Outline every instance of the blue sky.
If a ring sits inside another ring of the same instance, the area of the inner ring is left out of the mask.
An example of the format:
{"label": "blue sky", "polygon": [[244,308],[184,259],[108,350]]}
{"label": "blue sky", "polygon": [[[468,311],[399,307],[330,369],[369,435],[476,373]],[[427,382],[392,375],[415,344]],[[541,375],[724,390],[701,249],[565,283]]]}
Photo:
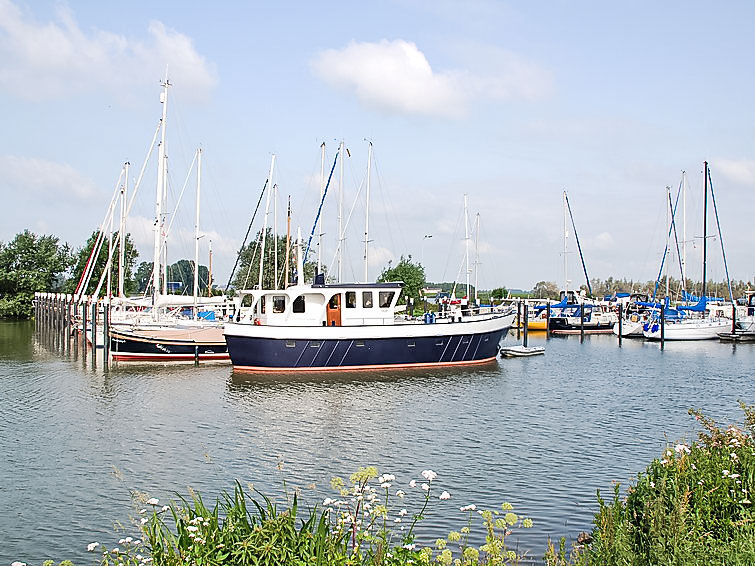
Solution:
{"label": "blue sky", "polygon": [[[480,212],[479,285],[529,288],[540,279],[564,283],[562,190],[567,189],[590,276],[655,279],[665,239],[665,186],[678,187],[682,170],[688,171],[687,260],[691,276],[699,279],[703,160],[710,162],[730,272],[735,279],[754,279],[750,228],[755,199],[752,23],[755,9],[751,3],[655,2],[384,2],[329,4],[306,2],[235,3],[137,2],[29,2],[0,0],[0,110],[4,135],[0,137],[0,191],[4,206],[0,240],[7,241],[24,228],[57,235],[77,247],[100,224],[124,161],[132,162],[132,181],[143,161],[160,114],[159,85],[167,67],[171,82],[167,139],[173,200],[183,184],[195,148],[203,148],[202,211],[202,255],[213,240],[215,281],[227,278],[274,154],[279,192],[279,227],[284,228],[285,199],[291,194],[295,225],[310,233],[319,198],[320,144],[325,141],[330,163],[342,138],[352,155],[345,162],[344,209],[354,211],[346,233],[345,279],[361,279],[364,204],[354,201],[365,177],[368,138],[374,145],[370,231],[371,279],[403,254],[424,261],[429,280],[462,279],[463,227],[460,221],[464,193],[468,194],[471,223]],[[151,235],[156,165],[149,164],[128,228],[139,245],[142,260],[151,261]],[[193,189],[189,185],[168,248],[171,261],[193,256]],[[336,228],[336,198],[325,203],[324,263],[332,265]],[[711,247],[711,277],[723,278],[719,239]],[[583,282],[571,238],[567,260],[574,285]]]}

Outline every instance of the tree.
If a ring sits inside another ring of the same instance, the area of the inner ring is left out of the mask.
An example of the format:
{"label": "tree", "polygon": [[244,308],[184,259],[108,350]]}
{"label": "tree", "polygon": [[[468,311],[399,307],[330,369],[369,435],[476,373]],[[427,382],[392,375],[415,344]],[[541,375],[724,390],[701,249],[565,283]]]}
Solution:
{"label": "tree", "polygon": [[559,299],[559,288],[555,282],[547,281],[540,281],[533,287],[532,294],[535,298]]}
{"label": "tree", "polygon": [[53,236],[38,236],[27,230],[18,234],[9,244],[0,243],[0,318],[29,318],[32,314],[32,302],[35,292],[60,292],[64,274],[69,270],[72,262],[70,247],[66,244],[59,244],[58,238]]}
{"label": "tree", "polygon": [[492,298],[497,299],[501,299],[505,298],[508,294],[508,290],[504,287],[500,287],[492,290],[490,294]]}
{"label": "tree", "polygon": [[[91,235],[84,246],[78,250],[75,256],[75,264],[72,277],[66,284],[65,290],[69,293],[74,293],[89,260],[94,246],[99,235],[99,230],[95,230]],[[132,275],[133,268],[138,254],[129,233],[125,237],[124,274],[124,290],[126,294],[134,293],[137,287]],[[79,289],[80,294],[94,294],[106,266],[109,253],[107,242],[104,242],[95,261],[94,268],[86,289]],[[118,249],[119,241],[114,239],[111,266],[111,292],[117,295],[118,275],[118,267],[120,263],[120,254]],[[106,283],[100,289],[100,296],[104,296],[107,292]]]}
{"label": "tree", "polygon": [[141,262],[138,266],[134,277],[136,293],[141,295],[144,294],[152,283],[152,278],[153,262]]}
{"label": "tree", "polygon": [[424,267],[418,263],[413,263],[410,254],[407,259],[402,255],[398,264],[392,268],[389,266],[383,270],[377,281],[380,282],[393,282],[402,281],[404,284],[402,295],[406,298],[413,298],[417,303],[420,298],[420,292],[424,288],[426,283]]}
{"label": "tree", "polygon": [[[193,260],[182,259],[175,263],[167,266],[168,282],[181,282],[181,290],[178,294],[193,294],[194,278],[194,264]],[[201,295],[206,294],[209,277],[209,272],[208,267],[200,264],[198,272],[199,273],[198,290]]]}
{"label": "tree", "polygon": [[[285,284],[286,236],[273,237],[272,229],[268,228],[265,240],[265,249],[263,261],[264,265],[262,287],[267,289],[282,288]],[[259,271],[261,238],[262,232],[260,229],[255,239],[241,249],[241,255],[234,279],[231,284],[237,289],[246,289],[257,288],[259,284]],[[292,239],[289,261],[289,285],[294,283],[297,260],[295,254],[296,248],[294,241]],[[304,279],[310,282],[313,278],[316,266],[315,262],[309,261],[304,264]],[[278,252],[278,271],[275,275],[275,254],[276,244]],[[323,274],[327,271],[323,267]]]}

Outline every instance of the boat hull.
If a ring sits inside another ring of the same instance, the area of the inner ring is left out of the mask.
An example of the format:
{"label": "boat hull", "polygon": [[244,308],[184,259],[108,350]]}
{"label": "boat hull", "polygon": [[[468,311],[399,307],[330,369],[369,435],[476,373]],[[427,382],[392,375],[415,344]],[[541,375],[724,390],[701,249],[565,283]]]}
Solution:
{"label": "boat hull", "polygon": [[500,340],[513,321],[513,314],[474,322],[342,327],[270,327],[239,324],[226,324],[225,336],[234,370],[254,372],[275,371],[321,371],[420,367],[483,363],[496,360]]}
{"label": "boat hull", "polygon": [[[624,319],[622,323],[621,333],[622,337],[643,337],[643,332],[644,322],[642,321],[633,322],[630,320]],[[619,323],[617,322],[613,324],[612,330],[613,334],[619,336]]]}
{"label": "boat hull", "polygon": [[[668,323],[665,324],[663,340],[667,341],[672,340],[696,340],[717,339],[720,333],[726,332],[731,326],[731,322],[726,320],[712,320],[708,321],[704,320],[696,321],[689,320],[680,322]],[[652,323],[643,333],[646,339],[653,340],[661,340],[661,332],[660,323]]]}
{"label": "boat hull", "polygon": [[585,321],[583,327],[580,323],[579,319],[574,319],[571,317],[554,317],[550,319],[550,332],[554,334],[579,334],[584,330],[584,334],[603,334],[613,332],[613,321],[603,322]]}
{"label": "boat hull", "polygon": [[155,331],[142,333],[117,331],[110,331],[110,348],[111,356],[114,361],[143,361],[156,362],[225,361],[229,360],[228,349],[219,327],[216,332],[192,333],[182,333],[176,330],[164,332]]}

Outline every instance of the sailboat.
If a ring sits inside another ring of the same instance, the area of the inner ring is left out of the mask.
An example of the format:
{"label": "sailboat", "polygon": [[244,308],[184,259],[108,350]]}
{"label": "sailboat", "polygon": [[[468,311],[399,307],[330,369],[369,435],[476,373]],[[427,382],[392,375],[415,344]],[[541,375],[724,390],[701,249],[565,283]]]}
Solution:
{"label": "sailboat", "polygon": [[[712,315],[709,311],[708,298],[706,294],[707,264],[707,209],[710,175],[707,160],[704,164],[704,196],[703,221],[702,293],[695,305],[681,305],[672,310],[668,306],[668,299],[664,305],[664,318],[663,325],[658,318],[645,324],[643,335],[648,339],[653,340],[701,340],[718,338],[719,334],[725,332],[731,325],[731,320],[722,316]],[[721,241],[720,225],[718,226],[719,238]],[[715,196],[713,202],[715,208]],[[724,265],[726,264],[724,253]],[[710,190],[712,195],[712,184]]]}
{"label": "sailboat", "polygon": [[[192,297],[169,295],[167,291],[167,281],[165,252],[167,235],[170,230],[170,225],[166,227],[164,209],[167,193],[167,174],[165,145],[168,93],[170,82],[166,79],[161,93],[162,115],[159,126],[160,140],[158,147],[158,167],[154,232],[154,253],[152,283],[153,292],[149,308],[143,308],[144,299],[138,300],[136,309],[131,308],[134,302],[122,296],[115,301],[116,306],[109,333],[111,357],[115,361],[215,361],[228,359],[227,347],[222,332],[222,320],[227,315],[231,305],[225,297],[198,297],[198,258],[201,163],[202,151],[198,149],[195,159],[197,166],[197,182],[195,228],[194,286]],[[187,310],[192,314],[188,317],[181,314]]]}

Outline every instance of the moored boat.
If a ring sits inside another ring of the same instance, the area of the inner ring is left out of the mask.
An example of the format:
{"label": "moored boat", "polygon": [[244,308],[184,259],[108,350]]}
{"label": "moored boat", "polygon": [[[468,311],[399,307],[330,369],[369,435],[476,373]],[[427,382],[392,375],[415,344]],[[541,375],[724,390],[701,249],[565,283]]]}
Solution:
{"label": "moored boat", "polygon": [[239,292],[241,309],[239,319],[224,326],[229,355],[236,371],[308,371],[419,367],[486,363],[496,359],[500,339],[511,326],[515,316],[512,311],[472,314],[472,310],[454,309],[440,318],[426,317],[422,319],[396,318],[395,309],[403,285],[399,283],[374,284],[300,284],[281,290],[252,290]]}

